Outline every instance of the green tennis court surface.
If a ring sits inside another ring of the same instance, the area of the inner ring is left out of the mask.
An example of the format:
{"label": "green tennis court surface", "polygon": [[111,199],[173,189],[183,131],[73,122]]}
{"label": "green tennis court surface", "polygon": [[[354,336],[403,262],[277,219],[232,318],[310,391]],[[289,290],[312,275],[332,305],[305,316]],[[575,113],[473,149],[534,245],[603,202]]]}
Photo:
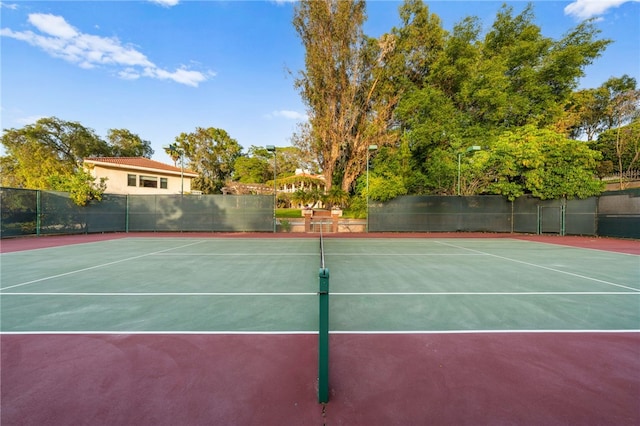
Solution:
{"label": "green tennis court surface", "polygon": [[[181,238],[129,238],[1,254],[1,332],[30,332],[131,333],[160,332],[229,333],[259,332],[274,333],[315,333],[318,329],[318,285],[319,247],[317,238],[266,239]],[[640,331],[640,260],[634,255],[509,239],[430,238],[426,239],[325,239],[326,264],[330,271],[330,332],[351,332],[373,333],[507,331]]]}

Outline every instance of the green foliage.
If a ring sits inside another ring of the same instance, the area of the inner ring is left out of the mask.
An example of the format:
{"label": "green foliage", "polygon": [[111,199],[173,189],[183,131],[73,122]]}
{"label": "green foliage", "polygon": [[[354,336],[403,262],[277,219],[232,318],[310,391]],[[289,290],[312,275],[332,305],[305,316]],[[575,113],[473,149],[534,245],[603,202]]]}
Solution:
{"label": "green foliage", "polygon": [[107,139],[111,146],[112,156],[121,157],[140,157],[151,158],[154,152],[149,141],[143,140],[136,134],[131,133],[128,129],[110,129],[107,135]]}
{"label": "green foliage", "polygon": [[108,135],[108,142],[98,137],[92,129],[86,128],[77,122],[66,121],[53,117],[39,119],[35,124],[31,124],[19,129],[4,129],[2,137],[2,144],[5,148],[7,155],[2,158],[2,184],[37,189],[52,189],[51,182],[56,181],[55,177],[72,180],[81,167],[84,158],[95,156],[141,156],[150,157],[153,153],[149,142],[125,129],[110,129]]}
{"label": "green foliage", "polygon": [[316,191],[317,192],[313,192],[300,188],[291,194],[291,202],[296,205],[309,206],[315,206],[320,199],[322,195]]}
{"label": "green foliage", "polygon": [[182,158],[183,150],[183,149],[178,146],[178,145],[174,143],[164,147],[164,150],[167,155],[171,158],[174,163],[174,166],[177,166],[177,162]]}
{"label": "green foliage", "polygon": [[324,198],[324,200],[329,207],[337,207],[342,208],[347,206],[350,198],[348,193],[340,188],[336,187],[332,187],[327,193]]}
{"label": "green foliage", "polygon": [[599,152],[590,149],[586,143],[569,139],[550,130],[540,130],[530,125],[512,132],[507,132],[499,138],[489,151],[476,154],[486,183],[487,193],[501,194],[512,200],[526,193],[542,199],[569,198],[584,198],[599,194],[603,188],[603,183],[596,176],[597,161],[602,157]]}
{"label": "green foliage", "polygon": [[80,123],[61,120],[55,117],[39,119],[35,124],[31,124],[19,129],[4,129],[2,137],[2,143],[7,153],[6,158],[2,163],[9,166],[8,171],[14,174],[9,178],[14,185],[34,189],[49,189],[48,184],[49,177],[55,175],[72,175],[78,168],[83,158],[90,156],[97,156],[110,155],[111,151],[109,145],[98,137],[93,130],[83,127]]}
{"label": "green foliage", "polygon": [[399,14],[402,25],[400,28],[395,28],[391,31],[396,40],[394,52],[390,55],[390,61],[394,66],[395,75],[399,78],[398,85],[402,88],[410,89],[423,87],[432,73],[434,65],[439,59],[445,44],[445,31],[442,27],[441,20],[437,15],[430,13],[428,6],[422,0],[406,0],[399,8]]}
{"label": "green foliage", "polygon": [[403,180],[401,176],[391,176],[387,177],[377,176],[371,176],[369,182],[369,198],[372,200],[382,201],[382,202],[390,200],[399,196],[407,194],[407,190],[404,186]]}
{"label": "green foliage", "polygon": [[366,199],[365,194],[359,193],[352,197],[350,201],[349,207],[343,211],[343,217],[348,217],[356,219],[361,219],[366,218],[367,214],[367,210]]}
{"label": "green foliage", "polygon": [[[576,158],[558,147],[570,144],[564,138],[560,143],[551,134],[534,136],[537,146],[522,145],[519,139],[501,141],[505,132],[530,136],[532,129],[545,129],[552,125],[566,129],[572,126],[563,110],[585,68],[604,51],[610,40],[598,39],[599,32],[592,21],[582,22],[558,40],[543,36],[535,21],[532,3],[515,15],[513,8],[505,5],[498,13],[490,30],[480,39],[481,29],[478,18],[469,17],[456,24],[450,34],[442,31],[438,17],[430,15],[426,6],[419,0],[408,0],[399,8],[402,25],[379,41],[392,47],[385,63],[396,93],[400,93],[390,124],[403,131],[395,139],[396,145],[378,154],[370,177],[369,192],[371,199],[384,200],[406,193],[456,194],[459,173],[461,194],[470,194],[488,192],[503,193],[511,198],[529,192],[545,198],[560,196],[582,196],[599,191],[600,183],[594,178],[596,153],[579,143],[569,149],[576,149]],[[467,154],[466,148],[475,144],[492,150]],[[499,156],[492,149],[498,145],[505,145]],[[358,182],[358,192],[363,195],[362,177]],[[536,155],[546,158],[549,163],[536,161]],[[542,188],[550,184],[555,188]]]}
{"label": "green foliage", "polygon": [[[308,168],[302,166],[306,163],[305,156],[299,148],[295,147],[278,147],[276,156],[277,166],[277,176],[290,176],[294,174],[298,168],[306,169]],[[271,175],[273,175],[273,163],[272,156],[270,153],[268,159]],[[318,172],[317,167],[310,170],[310,172],[314,173]]]}
{"label": "green foliage", "polygon": [[[27,188],[32,189],[49,189],[48,177],[56,174],[65,175],[69,175],[73,173],[74,168],[69,164],[60,160],[54,151],[32,139],[26,138],[13,146],[6,144],[9,155],[3,158],[2,181],[10,186]],[[8,136],[6,132],[4,136]]]}
{"label": "green foliage", "polygon": [[287,220],[285,219],[280,221],[280,228],[282,232],[290,232],[292,226],[290,222]]}
{"label": "green foliage", "polygon": [[571,137],[578,138],[584,135],[588,141],[594,140],[596,136],[605,131],[626,125],[638,117],[640,113],[639,109],[640,91],[636,90],[636,80],[624,74],[621,78],[611,77],[599,87],[595,89],[585,89],[573,93],[566,108],[563,125]]}
{"label": "green foliage", "polygon": [[[640,118],[636,118],[634,121],[627,125],[622,127],[608,130],[600,134],[594,148],[598,150],[603,154],[603,159],[601,167],[609,173],[601,173],[601,175],[616,172],[620,174],[632,170],[640,168]],[[612,164],[609,169],[606,164]]]}
{"label": "green foliage", "polygon": [[49,177],[49,188],[53,190],[69,192],[70,196],[74,203],[80,206],[84,206],[94,200],[101,201],[106,187],[106,178],[101,178],[99,182],[95,182],[96,179],[89,173],[83,170],[79,170],[72,175],[53,175]]}
{"label": "green foliage", "polygon": [[244,155],[237,158],[234,165],[234,180],[245,183],[264,183],[269,180],[269,178],[273,179],[273,173],[270,169],[269,163],[267,160],[254,156],[246,156]]}
{"label": "green foliage", "polygon": [[193,133],[183,133],[175,139],[179,148],[184,150],[185,156],[188,160],[188,166],[200,175],[192,181],[192,189],[200,190],[207,194],[220,193],[225,181],[232,177],[235,163],[238,157],[240,157],[242,148],[235,139],[231,138],[225,130],[214,128],[202,128],[198,127]]}
{"label": "green foliage", "polygon": [[111,154],[111,150],[108,144],[97,136],[93,130],[86,128],[77,122],[66,121],[53,117],[40,119],[34,124],[28,125],[21,129],[11,129],[3,134],[3,143],[9,150],[17,145],[26,142],[36,142],[49,152],[55,153],[59,160],[74,168],[86,157],[93,156],[107,156]]}
{"label": "green foliage", "polygon": [[[451,195],[456,194],[457,160],[457,155],[455,151],[452,147],[443,147],[431,151],[427,161],[424,162],[425,180],[425,187],[428,192],[432,194],[443,195]],[[464,157],[463,168],[463,182],[466,182],[469,175],[467,159]],[[466,184],[462,184],[463,194],[467,193],[466,189]]]}
{"label": "green foliage", "polygon": [[402,121],[408,134],[411,150],[422,156],[426,155],[430,150],[446,143],[447,135],[455,134],[459,127],[456,118],[458,114],[456,109],[451,100],[441,91],[432,87],[425,88],[407,93],[399,103],[396,109],[396,117]]}
{"label": "green foliage", "polygon": [[430,79],[431,84],[438,88],[460,108],[462,107],[462,94],[465,83],[478,74],[477,66],[479,62],[481,52],[476,42],[481,29],[478,17],[467,17],[454,26],[453,33],[446,37],[443,51],[434,64]]}

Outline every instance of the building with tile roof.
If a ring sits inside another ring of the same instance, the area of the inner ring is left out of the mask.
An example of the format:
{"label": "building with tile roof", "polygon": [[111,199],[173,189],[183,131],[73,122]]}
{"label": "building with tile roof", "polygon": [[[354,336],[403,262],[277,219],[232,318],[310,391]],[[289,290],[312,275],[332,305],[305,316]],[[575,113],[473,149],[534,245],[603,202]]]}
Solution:
{"label": "building with tile roof", "polygon": [[96,178],[107,178],[106,182],[107,188],[105,192],[113,194],[170,194],[191,193],[191,180],[199,176],[196,172],[156,161],[142,157],[91,157],[84,159],[84,167]]}

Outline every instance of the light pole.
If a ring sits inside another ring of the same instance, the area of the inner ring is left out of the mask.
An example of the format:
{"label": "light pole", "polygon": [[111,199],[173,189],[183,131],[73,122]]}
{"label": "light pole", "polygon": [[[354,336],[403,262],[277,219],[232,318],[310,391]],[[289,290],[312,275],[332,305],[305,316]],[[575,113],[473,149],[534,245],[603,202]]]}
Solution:
{"label": "light pole", "polygon": [[[458,167],[457,188],[457,196],[461,195],[461,158],[463,154],[464,153],[460,152],[458,154]],[[481,146],[474,145],[467,148],[465,152],[466,153],[482,150]]]}
{"label": "light pole", "polygon": [[377,145],[369,145],[367,151],[366,174],[366,217],[367,215],[366,222],[366,231],[369,232],[369,169],[370,153],[378,149]]}
{"label": "light pole", "polygon": [[184,194],[184,149],[180,148],[179,147],[179,151],[181,156],[181,196],[185,195]]}
{"label": "light pole", "polygon": [[276,219],[277,197],[277,188],[276,183],[277,173],[276,169],[277,161],[277,153],[275,145],[267,145],[266,148],[268,152],[272,152],[274,155],[274,197],[273,220],[273,231],[275,234],[277,224]]}

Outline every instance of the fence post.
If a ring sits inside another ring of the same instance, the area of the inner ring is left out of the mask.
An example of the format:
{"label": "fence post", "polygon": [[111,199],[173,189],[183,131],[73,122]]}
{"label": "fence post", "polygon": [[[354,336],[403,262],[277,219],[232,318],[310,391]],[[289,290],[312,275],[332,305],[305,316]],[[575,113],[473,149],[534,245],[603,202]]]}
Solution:
{"label": "fence post", "polygon": [[40,237],[41,229],[41,190],[37,190],[36,193],[36,235]]}
{"label": "fence post", "polygon": [[128,233],[129,233],[129,194],[126,194],[126,200],[125,219],[125,232]]}

